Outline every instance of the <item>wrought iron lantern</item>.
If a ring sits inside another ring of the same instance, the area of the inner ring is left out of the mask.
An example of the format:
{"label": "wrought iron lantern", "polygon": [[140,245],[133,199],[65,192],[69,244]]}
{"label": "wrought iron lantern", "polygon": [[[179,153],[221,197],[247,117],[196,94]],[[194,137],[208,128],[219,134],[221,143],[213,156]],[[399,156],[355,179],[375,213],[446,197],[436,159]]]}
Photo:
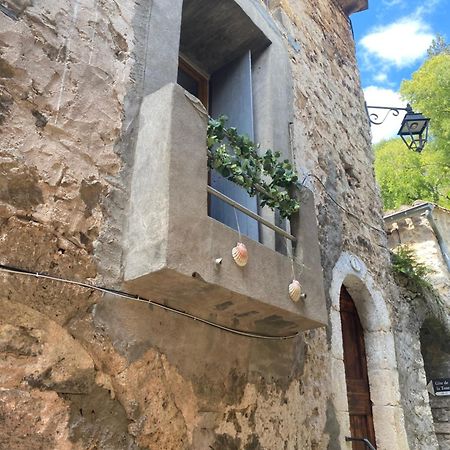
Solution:
{"label": "wrought iron lantern", "polygon": [[407,112],[403,120],[398,134],[402,139],[409,149],[419,152],[422,151],[428,139],[428,126],[430,119],[425,117],[420,113],[415,113],[408,103],[406,110]]}
{"label": "wrought iron lantern", "polygon": [[[398,136],[400,136],[409,149],[418,152],[422,151],[428,139],[428,131],[430,119],[425,117],[420,113],[415,113],[409,104],[404,108],[376,106],[368,106],[366,103],[366,110],[371,124],[378,125],[384,123],[390,113],[394,116],[398,116],[401,111],[407,111],[402,121]],[[387,110],[386,115],[380,120],[378,113],[370,113],[368,109],[374,109]]]}

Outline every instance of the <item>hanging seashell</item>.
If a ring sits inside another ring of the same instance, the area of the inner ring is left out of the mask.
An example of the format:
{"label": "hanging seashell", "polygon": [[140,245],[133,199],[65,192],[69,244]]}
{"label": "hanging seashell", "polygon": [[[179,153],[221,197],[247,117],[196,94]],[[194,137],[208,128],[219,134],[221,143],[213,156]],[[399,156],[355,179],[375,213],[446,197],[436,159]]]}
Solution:
{"label": "hanging seashell", "polygon": [[300,300],[302,293],[302,287],[299,281],[295,280],[293,280],[289,286],[289,295],[290,297],[293,302],[297,302]]}
{"label": "hanging seashell", "polygon": [[243,243],[237,243],[237,244],[232,250],[232,256],[235,262],[238,266],[243,267],[247,264],[248,260],[248,251],[246,247]]}

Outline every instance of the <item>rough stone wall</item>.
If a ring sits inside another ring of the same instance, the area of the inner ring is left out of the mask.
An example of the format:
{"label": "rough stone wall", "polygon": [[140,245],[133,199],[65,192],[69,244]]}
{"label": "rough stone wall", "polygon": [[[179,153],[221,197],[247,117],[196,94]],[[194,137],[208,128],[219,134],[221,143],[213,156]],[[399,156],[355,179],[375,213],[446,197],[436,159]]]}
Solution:
{"label": "rough stone wall", "polygon": [[[341,21],[337,27],[337,14],[325,14],[326,2],[288,2],[278,1],[280,9],[275,9],[274,14],[284,25],[289,42],[299,43],[299,52],[292,44],[291,53],[295,84],[294,157],[298,166],[307,174],[311,173],[320,178],[323,185],[313,177],[309,177],[310,187],[315,191],[322,249],[322,261],[327,291],[332,281],[332,271],[343,250],[357,255],[366,265],[392,314],[392,322],[395,322],[395,305],[398,300],[399,293],[389,273],[389,255],[386,237],[380,230],[383,226],[379,193],[374,178],[372,161],[373,157],[364,109],[350,30],[343,16],[339,16]],[[391,421],[375,424],[379,448],[398,448],[394,436],[402,433],[402,429],[391,431],[395,424]],[[342,448],[337,439],[340,427],[344,426],[336,407],[338,402],[329,402],[327,428],[333,435],[328,448]],[[388,410],[401,408],[399,397],[393,392],[390,400],[383,406]],[[328,345],[340,345],[340,336],[330,335],[328,328]],[[379,380],[374,382],[375,387],[391,385],[388,377],[383,381]],[[350,213],[344,213],[333,199],[337,200]],[[372,354],[368,358],[383,358],[383,354]],[[408,433],[408,445],[413,447]]]}
{"label": "rough stone wall", "polygon": [[[448,343],[450,336],[450,327],[443,326],[441,321],[432,317],[424,322],[420,333],[421,351],[423,355],[425,372],[427,377],[427,381],[440,378],[449,378],[450,370],[450,352],[448,348]],[[450,449],[450,398],[447,396],[435,396],[430,394],[430,405],[433,417],[435,432],[441,449]]]}
{"label": "rough stone wall", "polygon": [[[282,449],[337,449],[339,426],[330,398],[330,339],[325,328],[307,332],[294,341],[268,342],[239,337],[118,297],[100,295],[82,288],[32,277],[2,274],[0,329],[0,448],[47,448]],[[77,280],[95,280],[120,287],[121,232],[129,183],[127,172],[133,157],[134,116],[139,107],[145,68],[145,35],[152,2],[91,0],[33,1],[6,0],[0,14],[0,150],[1,154],[0,207],[1,262]],[[343,249],[361,257],[389,298],[391,282],[386,272],[388,257],[384,235],[361,221],[382,227],[381,206],[373,175],[369,133],[359,82],[350,27],[344,14],[330,0],[308,1],[269,1],[270,9],[289,45],[294,80],[295,112],[293,151],[299,169],[318,176],[329,193],[360,219],[343,212],[312,177],[307,180],[316,195],[325,283],[329,287],[333,267]]]}
{"label": "rough stone wall", "polygon": [[321,243],[324,247],[328,246],[327,255],[323,260],[325,275],[329,275],[343,248],[361,257],[370,269],[379,272],[380,262],[386,261],[387,256],[385,236],[366,224],[382,228],[380,197],[375,183],[372,163],[373,159],[367,122],[364,115],[363,102],[350,28],[346,18],[335,10],[331,14],[328,0],[316,2],[289,2],[289,9],[284,2],[279,2],[284,9],[276,9],[275,13],[286,26],[286,32],[290,40],[299,43],[299,50],[291,48],[295,87],[294,156],[300,169],[318,176],[324,184],[326,189],[340,204],[353,213],[356,217],[346,214],[326,195],[322,186],[313,178],[309,177],[310,185],[316,193],[319,222],[322,233]]}
{"label": "rough stone wall", "polygon": [[[427,392],[426,385],[432,379],[448,377],[450,372],[450,355],[446,344],[450,335],[450,276],[437,240],[428,220],[424,215],[401,219],[392,225],[389,234],[389,245],[393,248],[400,244],[407,245],[413,250],[418,260],[433,270],[427,277],[435,290],[434,294],[425,289],[415,286],[410,283],[405,286],[399,299],[397,314],[397,335],[401,343],[398,347],[398,356],[405,409],[408,418],[407,425],[413,448],[429,448],[438,447],[444,449],[450,448],[450,399],[446,397],[435,397]],[[435,208],[432,213],[444,238],[448,243],[450,215],[445,209]]]}
{"label": "rough stone wall", "polygon": [[[438,241],[428,220],[424,215],[403,218],[390,226],[389,235],[389,247],[394,248],[399,245],[406,245],[413,250],[418,260],[433,271],[427,276],[430,282],[439,293],[442,299],[448,306],[450,313],[450,274],[445,261]],[[437,207],[433,209],[433,216],[448,250],[450,243],[450,211]]]}
{"label": "rough stone wall", "polygon": [[[98,277],[99,268],[106,266],[120,268],[120,246],[107,241],[110,230],[105,229],[105,222],[111,219],[107,206],[114,202],[120,182],[122,162],[114,150],[122,134],[124,99],[130,84],[133,8],[126,2],[80,0],[70,1],[24,1],[6,0],[0,13],[0,240],[2,263],[76,280],[84,281]],[[69,324],[90,315],[100,295],[69,285],[2,274],[0,300],[0,448],[137,448],[128,432],[128,418],[122,405],[111,397],[108,376],[101,371],[81,340],[73,340]],[[99,262],[93,253],[101,254],[103,243],[107,243],[109,254]],[[119,221],[122,212],[120,205],[114,209]]]}
{"label": "rough stone wall", "polygon": [[425,321],[432,319],[442,321],[443,311],[439,307],[436,295],[431,291],[418,287],[407,280],[399,280],[403,283],[395,309],[396,323],[395,327],[396,339],[396,345],[402,403],[404,408],[406,427],[410,448],[415,449],[433,449],[438,447],[430,402],[431,400],[426,388],[429,377],[424,364],[424,358],[426,351],[421,344],[421,333]]}

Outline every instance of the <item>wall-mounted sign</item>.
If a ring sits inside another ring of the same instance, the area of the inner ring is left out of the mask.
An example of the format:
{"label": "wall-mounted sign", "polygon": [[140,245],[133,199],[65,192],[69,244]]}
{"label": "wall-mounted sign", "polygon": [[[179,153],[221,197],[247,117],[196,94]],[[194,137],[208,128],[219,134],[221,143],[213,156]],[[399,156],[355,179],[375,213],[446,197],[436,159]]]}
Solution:
{"label": "wall-mounted sign", "polygon": [[438,396],[450,396],[450,378],[440,378],[442,379],[437,379],[431,380],[427,386],[427,390],[433,395]]}
{"label": "wall-mounted sign", "polygon": [[356,272],[360,272],[361,270],[361,265],[357,258],[356,257],[352,255],[350,258],[350,264],[351,266]]}

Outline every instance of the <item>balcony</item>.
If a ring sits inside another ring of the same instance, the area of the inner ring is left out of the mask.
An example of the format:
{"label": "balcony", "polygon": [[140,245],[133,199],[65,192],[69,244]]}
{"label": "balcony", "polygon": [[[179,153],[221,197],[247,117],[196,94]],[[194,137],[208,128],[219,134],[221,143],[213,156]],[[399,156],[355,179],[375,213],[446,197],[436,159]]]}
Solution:
{"label": "balcony", "polygon": [[[238,232],[208,216],[208,192],[215,194],[208,186],[208,175],[206,145],[207,115],[201,103],[178,85],[168,84],[145,98],[141,107],[139,128],[132,179],[124,271],[126,289],[130,292],[151,299],[210,321],[241,330],[277,336],[284,336],[325,325],[327,318],[313,194],[306,188],[297,194],[301,197],[301,212],[291,219],[295,261],[302,261],[302,267],[294,263],[294,271],[307,297],[295,303],[289,298],[288,287],[293,278],[292,259],[244,236],[240,238]],[[239,267],[232,258],[231,250],[240,239],[248,248],[249,260],[245,267]]]}

